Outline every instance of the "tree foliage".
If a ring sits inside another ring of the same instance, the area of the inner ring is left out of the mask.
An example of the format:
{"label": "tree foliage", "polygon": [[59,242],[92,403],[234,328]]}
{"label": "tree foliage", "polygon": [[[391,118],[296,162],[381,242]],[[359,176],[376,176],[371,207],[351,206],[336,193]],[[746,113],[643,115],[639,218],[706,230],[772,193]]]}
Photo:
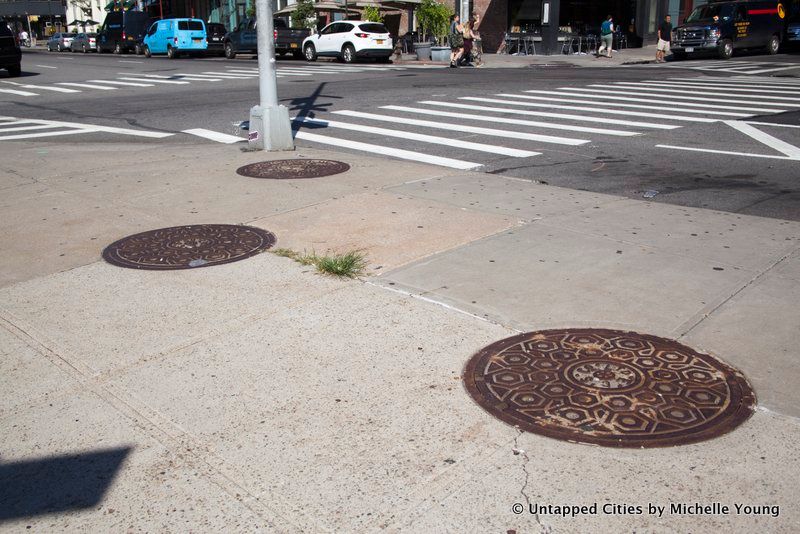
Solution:
{"label": "tree foliage", "polygon": [[383,17],[380,12],[380,9],[376,6],[368,6],[363,8],[362,16],[365,21],[376,22],[383,23]]}
{"label": "tree foliage", "polygon": [[435,0],[422,0],[416,11],[418,22],[421,30],[420,34],[424,39],[431,35],[441,41],[446,37],[449,31],[450,18],[454,13],[451,7],[440,3]]}
{"label": "tree foliage", "polygon": [[314,6],[313,0],[298,0],[296,4],[296,8],[292,15],[292,27],[297,28],[306,28],[314,30],[317,24],[316,12]]}

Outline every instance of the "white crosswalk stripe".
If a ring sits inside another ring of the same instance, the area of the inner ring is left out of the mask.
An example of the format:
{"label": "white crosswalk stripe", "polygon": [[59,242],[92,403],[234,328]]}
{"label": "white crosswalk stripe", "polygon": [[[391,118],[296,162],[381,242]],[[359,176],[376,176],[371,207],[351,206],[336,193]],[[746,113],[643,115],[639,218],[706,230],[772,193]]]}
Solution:
{"label": "white crosswalk stripe", "polygon": [[[622,100],[648,102],[650,104],[636,104],[613,102],[610,104],[615,107],[645,109],[653,110],[653,104],[651,99],[628,99],[624,97],[616,97],[604,95],[587,95],[583,100],[579,99],[558,97],[525,95],[501,94],[497,96],[512,98],[529,99],[536,100],[602,106],[610,103],[602,101],[605,100]],[[701,106],[705,109],[693,109],[690,107],[685,107],[677,108],[666,105],[657,107],[659,111],[702,114],[710,114],[707,108],[712,106],[697,104],[688,104],[688,106]],[[727,111],[725,112],[716,112],[719,114],[743,117],[748,117],[753,115],[751,114]],[[757,107],[756,111],[773,111],[775,110],[758,109]],[[743,109],[738,107],[730,107],[730,109]],[[548,96],[555,93],[551,91],[548,91]],[[582,95],[571,95],[580,97]]]}
{"label": "white crosswalk stripe", "polygon": [[[170,133],[95,125],[61,121],[7,117],[0,117],[0,142],[15,140],[43,138],[96,133],[107,133],[156,139],[166,138],[175,134]],[[8,132],[21,132],[7,135]]]}
{"label": "white crosswalk stripe", "polygon": [[663,68],[688,69],[702,71],[727,72],[754,75],[778,72],[785,72],[800,68],[800,63],[758,61],[736,60],[714,60],[710,61],[698,60],[696,61],[676,61],[668,63],[664,65],[653,66],[657,68]]}
{"label": "white crosswalk stripe", "polygon": [[658,89],[648,91],[641,88],[638,90],[623,90],[624,88],[619,86],[600,84],[592,84],[585,88],[581,88],[561,87],[560,90],[585,93],[598,93],[597,88],[614,89],[614,95],[620,95],[655,98],[654,103],[661,102],[668,100],[674,105],[678,101],[688,101],[733,104],[741,104],[745,105],[756,104],[760,106],[771,106],[792,107],[795,105],[783,106],[779,103],[748,100],[744,101],[740,100],[716,98],[711,98],[703,96],[691,96],[670,94],[668,98],[666,96],[660,95]]}

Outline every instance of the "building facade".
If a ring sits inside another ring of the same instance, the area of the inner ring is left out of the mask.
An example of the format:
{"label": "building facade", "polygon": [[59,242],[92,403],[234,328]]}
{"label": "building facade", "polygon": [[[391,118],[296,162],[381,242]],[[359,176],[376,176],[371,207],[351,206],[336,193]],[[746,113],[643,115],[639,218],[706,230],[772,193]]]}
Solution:
{"label": "building facade", "polygon": [[71,21],[66,20],[65,8],[60,0],[0,0],[0,16],[17,32],[23,30],[28,31],[40,39],[59,31],[66,31],[66,24]]}

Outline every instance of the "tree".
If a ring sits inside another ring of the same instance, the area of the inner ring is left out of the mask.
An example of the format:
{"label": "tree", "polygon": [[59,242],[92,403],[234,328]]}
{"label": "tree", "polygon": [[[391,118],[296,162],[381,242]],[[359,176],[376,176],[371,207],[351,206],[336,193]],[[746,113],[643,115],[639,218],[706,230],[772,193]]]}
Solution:
{"label": "tree", "polygon": [[376,6],[368,6],[363,8],[362,16],[365,21],[376,22],[383,23],[383,17],[380,12],[380,9]]}
{"label": "tree", "polygon": [[417,17],[421,30],[420,35],[424,39],[431,35],[441,42],[448,35],[450,18],[453,14],[453,10],[448,6],[440,3],[435,0],[422,0],[416,11]]}
{"label": "tree", "polygon": [[292,16],[292,26],[295,28],[306,28],[314,30],[317,24],[316,13],[313,0],[298,0],[296,4],[296,8]]}

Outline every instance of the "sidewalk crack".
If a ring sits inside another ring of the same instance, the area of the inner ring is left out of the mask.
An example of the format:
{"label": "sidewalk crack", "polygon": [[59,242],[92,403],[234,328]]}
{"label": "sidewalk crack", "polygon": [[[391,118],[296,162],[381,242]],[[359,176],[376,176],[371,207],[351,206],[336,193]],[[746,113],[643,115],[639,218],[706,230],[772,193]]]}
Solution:
{"label": "sidewalk crack", "polygon": [[[530,481],[530,473],[528,469],[529,458],[527,452],[519,447],[519,438],[523,435],[523,431],[517,427],[515,427],[517,433],[514,439],[514,445],[512,452],[516,455],[521,455],[523,459],[522,470],[525,476],[523,484],[520,490],[520,494],[525,501],[527,511],[531,511],[531,500],[527,491]],[[541,527],[539,531],[543,534],[548,534],[552,531],[549,526],[543,524],[537,509],[536,513],[532,514],[537,524]]]}

